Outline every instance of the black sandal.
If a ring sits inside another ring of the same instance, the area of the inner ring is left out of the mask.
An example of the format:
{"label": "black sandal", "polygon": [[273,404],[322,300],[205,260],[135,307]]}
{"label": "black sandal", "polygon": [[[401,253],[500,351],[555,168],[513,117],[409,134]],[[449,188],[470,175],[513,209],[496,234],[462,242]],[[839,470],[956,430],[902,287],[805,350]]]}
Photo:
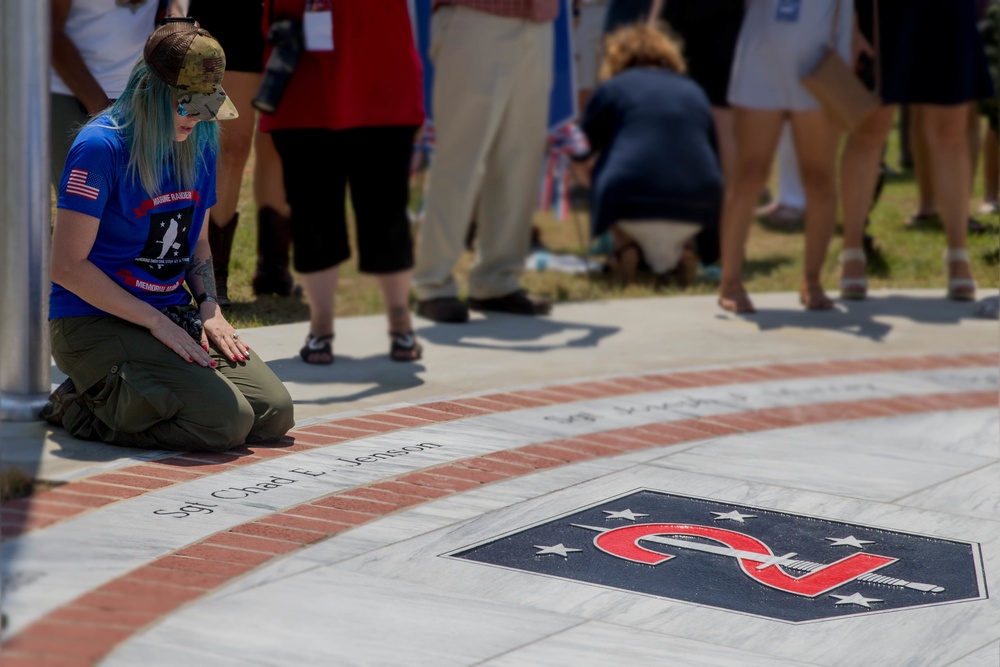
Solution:
{"label": "black sandal", "polygon": [[[334,363],[334,356],[332,348],[332,342],[334,338],[334,334],[315,337],[310,334],[306,339],[306,343],[300,351],[300,357],[307,363],[321,365],[328,365]],[[316,357],[321,357],[317,361]]]}
{"label": "black sandal", "polygon": [[395,361],[406,362],[419,361],[422,357],[422,347],[417,341],[412,331],[409,332],[403,333],[388,332],[391,339],[390,358]]}

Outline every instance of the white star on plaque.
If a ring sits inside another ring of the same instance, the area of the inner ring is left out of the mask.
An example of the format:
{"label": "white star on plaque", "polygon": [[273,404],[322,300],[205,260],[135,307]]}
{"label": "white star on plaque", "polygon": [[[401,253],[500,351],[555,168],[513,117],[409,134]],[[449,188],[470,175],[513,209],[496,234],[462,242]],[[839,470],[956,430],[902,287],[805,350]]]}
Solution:
{"label": "white star on plaque", "polygon": [[829,537],[824,538],[831,541],[831,546],[850,546],[862,549],[864,544],[870,544],[874,543],[873,541],[861,540],[852,535],[845,538],[835,538]]}
{"label": "white star on plaque", "polygon": [[714,520],[731,520],[740,523],[744,523],[744,519],[749,518],[756,518],[756,515],[742,514],[737,510],[734,510],[730,512],[710,512],[715,515],[716,515]]}
{"label": "white star on plaque", "polygon": [[554,554],[562,556],[563,558],[567,558],[569,552],[579,552],[583,550],[579,549],[566,547],[561,543],[553,546],[532,545],[539,550],[535,555],[541,555]]}
{"label": "white star on plaque", "polygon": [[837,605],[850,604],[871,608],[870,602],[881,602],[884,600],[872,598],[867,598],[858,593],[847,596],[835,595],[831,594],[831,596],[836,598],[839,600],[834,604]]}
{"label": "white star on plaque", "polygon": [[645,517],[649,514],[635,513],[629,509],[622,511],[603,511],[608,515],[605,519],[626,519],[634,522],[638,517]]}

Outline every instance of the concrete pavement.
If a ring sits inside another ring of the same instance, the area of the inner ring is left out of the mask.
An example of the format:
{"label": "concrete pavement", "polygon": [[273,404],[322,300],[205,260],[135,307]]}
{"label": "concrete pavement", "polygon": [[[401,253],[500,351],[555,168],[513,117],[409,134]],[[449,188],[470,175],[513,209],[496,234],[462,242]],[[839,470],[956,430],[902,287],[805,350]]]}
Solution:
{"label": "concrete pavement", "polygon": [[3,608],[10,622],[0,652],[7,664],[410,665],[660,664],[666,654],[678,664],[847,665],[851,664],[996,665],[1000,659],[1000,608],[988,594],[1000,565],[997,321],[975,317],[973,305],[945,301],[935,290],[876,292],[865,302],[840,302],[835,313],[804,312],[792,294],[755,294],[756,316],[723,314],[709,295],[559,305],[548,319],[476,314],[463,326],[416,321],[426,354],[417,365],[391,362],[383,316],[338,320],[334,366],[308,367],[298,359],[305,323],[246,330],[242,336],[287,384],[296,402],[297,427],[286,443],[213,457],[141,451],[75,441],[41,423],[3,424],[3,461],[62,486],[3,508]]}

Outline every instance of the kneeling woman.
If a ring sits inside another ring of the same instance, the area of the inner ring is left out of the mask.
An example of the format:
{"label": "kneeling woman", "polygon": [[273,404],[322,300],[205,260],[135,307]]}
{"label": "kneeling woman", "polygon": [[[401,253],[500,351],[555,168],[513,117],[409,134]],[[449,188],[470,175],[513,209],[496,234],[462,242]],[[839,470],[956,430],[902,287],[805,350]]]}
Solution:
{"label": "kneeling woman", "polygon": [[206,226],[209,208],[215,204],[215,169],[219,127],[211,121],[235,118],[237,113],[220,87],[226,60],[217,41],[191,21],[166,23],[152,33],[123,93],[110,108],[83,127],[72,146],[60,183],[51,259],[50,330],[54,360],[69,378],[53,395],[42,416],[77,437],[140,448],[221,452],[240,444],[279,440],[294,425],[293,406],[288,391],[263,361],[256,359],[223,315],[217,302]]}
{"label": "kneeling woman", "polygon": [[[610,229],[615,239],[615,261],[609,262],[626,283],[630,280],[640,259],[659,275],[677,268],[688,246],[696,246],[699,260],[708,265],[718,260],[718,227],[723,195],[722,175],[710,102],[699,85],[683,74],[686,66],[677,44],[656,29],[642,24],[618,29],[606,38],[604,59],[599,77],[603,80],[588,102],[581,125],[596,160],[592,177],[592,231],[595,237]],[[690,255],[685,280],[690,281],[697,266]]]}

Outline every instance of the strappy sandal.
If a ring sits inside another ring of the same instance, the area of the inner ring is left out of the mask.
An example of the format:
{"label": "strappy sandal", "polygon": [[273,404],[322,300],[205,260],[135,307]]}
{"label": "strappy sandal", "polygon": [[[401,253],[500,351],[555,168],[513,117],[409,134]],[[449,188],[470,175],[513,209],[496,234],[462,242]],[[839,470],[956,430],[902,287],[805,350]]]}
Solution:
{"label": "strappy sandal", "polygon": [[948,265],[948,271],[949,277],[948,282],[947,297],[952,300],[961,301],[971,301],[975,299],[975,294],[977,285],[974,279],[970,278],[954,278],[950,277],[951,273],[950,266],[951,263],[963,262],[969,265],[969,256],[966,249],[961,249],[949,248],[945,254],[945,258]]}
{"label": "strappy sandal", "polygon": [[391,340],[390,357],[393,361],[406,362],[413,362],[422,359],[422,347],[417,341],[412,331],[403,333],[389,332]]}
{"label": "strappy sandal", "polygon": [[[867,294],[868,282],[866,277],[858,277],[850,278],[840,277],[840,295],[842,299],[857,300],[862,300],[866,298]],[[867,261],[865,251],[860,248],[844,248],[840,254],[841,273],[843,274],[843,266],[848,262],[861,262],[862,266],[866,266]]]}
{"label": "strappy sandal", "polygon": [[319,365],[329,365],[334,363],[334,356],[332,348],[332,342],[334,338],[334,334],[330,334],[316,337],[310,334],[306,339],[306,344],[300,349],[300,356],[304,362]]}
{"label": "strappy sandal", "polygon": [[751,314],[757,312],[745,289],[741,286],[738,291],[734,291],[727,293],[720,293],[717,302],[721,309],[737,314]]}
{"label": "strappy sandal", "polygon": [[829,310],[834,307],[834,303],[825,293],[821,285],[817,284],[804,284],[800,289],[799,295],[801,304],[807,309],[816,311]]}

